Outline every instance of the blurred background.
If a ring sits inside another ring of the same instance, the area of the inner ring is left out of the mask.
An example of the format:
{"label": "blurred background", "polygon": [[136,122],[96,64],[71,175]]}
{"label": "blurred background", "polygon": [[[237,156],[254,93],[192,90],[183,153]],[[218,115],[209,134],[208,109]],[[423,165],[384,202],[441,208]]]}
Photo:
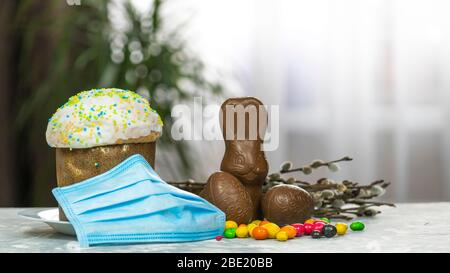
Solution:
{"label": "blurred background", "polygon": [[55,186],[54,151],[46,145],[45,132],[48,118],[67,98],[81,90],[99,87],[116,87],[134,90],[149,98],[166,123],[164,136],[158,144],[156,168],[163,178],[177,181],[191,178],[202,181],[219,168],[224,149],[220,141],[193,141],[175,142],[170,138],[171,108],[177,103],[193,103],[193,96],[202,96],[204,103],[220,103],[228,96],[257,96],[267,105],[280,105],[280,142],[278,150],[268,153],[271,171],[277,171],[282,161],[289,160],[299,167],[315,159],[332,160],[348,155],[356,160],[342,165],[339,173],[320,172],[302,179],[312,181],[325,176],[336,180],[349,179],[365,184],[383,178],[393,183],[384,199],[395,202],[450,201],[450,16],[450,2],[445,0],[295,0],[196,0],[136,1],[118,0],[102,1],[74,0],[61,1],[3,0],[0,6],[0,206],[45,206],[56,205],[49,190]]}

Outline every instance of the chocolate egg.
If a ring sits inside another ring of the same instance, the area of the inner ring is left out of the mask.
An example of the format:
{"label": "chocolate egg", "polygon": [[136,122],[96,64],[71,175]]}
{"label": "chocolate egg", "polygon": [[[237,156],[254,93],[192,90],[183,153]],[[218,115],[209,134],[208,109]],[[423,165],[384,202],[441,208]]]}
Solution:
{"label": "chocolate egg", "polygon": [[253,213],[253,206],[251,198],[249,194],[239,180],[231,174],[223,172],[216,172],[210,176],[203,190],[199,195],[213,204],[223,211],[226,215],[227,220],[232,220],[238,223],[247,223],[252,219]]}
{"label": "chocolate egg", "polygon": [[306,220],[311,217],[314,209],[314,204],[313,199],[309,193],[297,186],[291,185],[277,185],[279,186],[272,187],[264,196],[262,203],[262,207],[264,216],[267,220],[278,224],[279,225],[286,225],[294,223],[302,223]]}

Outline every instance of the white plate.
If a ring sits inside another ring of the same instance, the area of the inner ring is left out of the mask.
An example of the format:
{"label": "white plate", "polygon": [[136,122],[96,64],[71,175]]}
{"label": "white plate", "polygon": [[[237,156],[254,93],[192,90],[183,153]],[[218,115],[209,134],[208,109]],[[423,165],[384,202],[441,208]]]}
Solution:
{"label": "white plate", "polygon": [[31,220],[42,222],[47,224],[58,232],[68,235],[76,236],[76,234],[74,229],[70,222],[66,221],[59,221],[59,212],[58,208],[45,209],[39,208],[33,208],[31,209],[27,209],[18,213],[18,215]]}

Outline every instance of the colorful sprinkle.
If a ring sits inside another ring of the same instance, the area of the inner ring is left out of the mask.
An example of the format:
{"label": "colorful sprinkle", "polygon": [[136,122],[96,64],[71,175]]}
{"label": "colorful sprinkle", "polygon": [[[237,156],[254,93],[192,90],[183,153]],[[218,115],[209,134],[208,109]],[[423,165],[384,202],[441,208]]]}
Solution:
{"label": "colorful sprinkle", "polygon": [[152,132],[161,133],[163,124],[162,120],[155,110],[151,108],[148,101],[133,91],[111,88],[104,88],[102,89],[94,89],[81,92],[70,98],[65,104],[58,108],[56,112],[49,120],[46,136],[48,144],[53,147],[72,148],[86,148],[101,145],[115,144],[118,139],[138,138],[148,135]]}

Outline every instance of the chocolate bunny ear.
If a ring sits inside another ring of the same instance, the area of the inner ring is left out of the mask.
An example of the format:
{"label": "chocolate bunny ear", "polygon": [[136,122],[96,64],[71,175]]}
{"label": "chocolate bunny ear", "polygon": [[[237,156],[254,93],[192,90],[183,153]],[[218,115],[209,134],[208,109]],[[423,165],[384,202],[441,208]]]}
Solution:
{"label": "chocolate bunny ear", "polygon": [[262,102],[256,98],[252,97],[242,97],[240,98],[232,98],[228,99],[222,104],[220,114],[220,122],[224,140],[263,140],[267,127],[268,117],[267,112]]}

